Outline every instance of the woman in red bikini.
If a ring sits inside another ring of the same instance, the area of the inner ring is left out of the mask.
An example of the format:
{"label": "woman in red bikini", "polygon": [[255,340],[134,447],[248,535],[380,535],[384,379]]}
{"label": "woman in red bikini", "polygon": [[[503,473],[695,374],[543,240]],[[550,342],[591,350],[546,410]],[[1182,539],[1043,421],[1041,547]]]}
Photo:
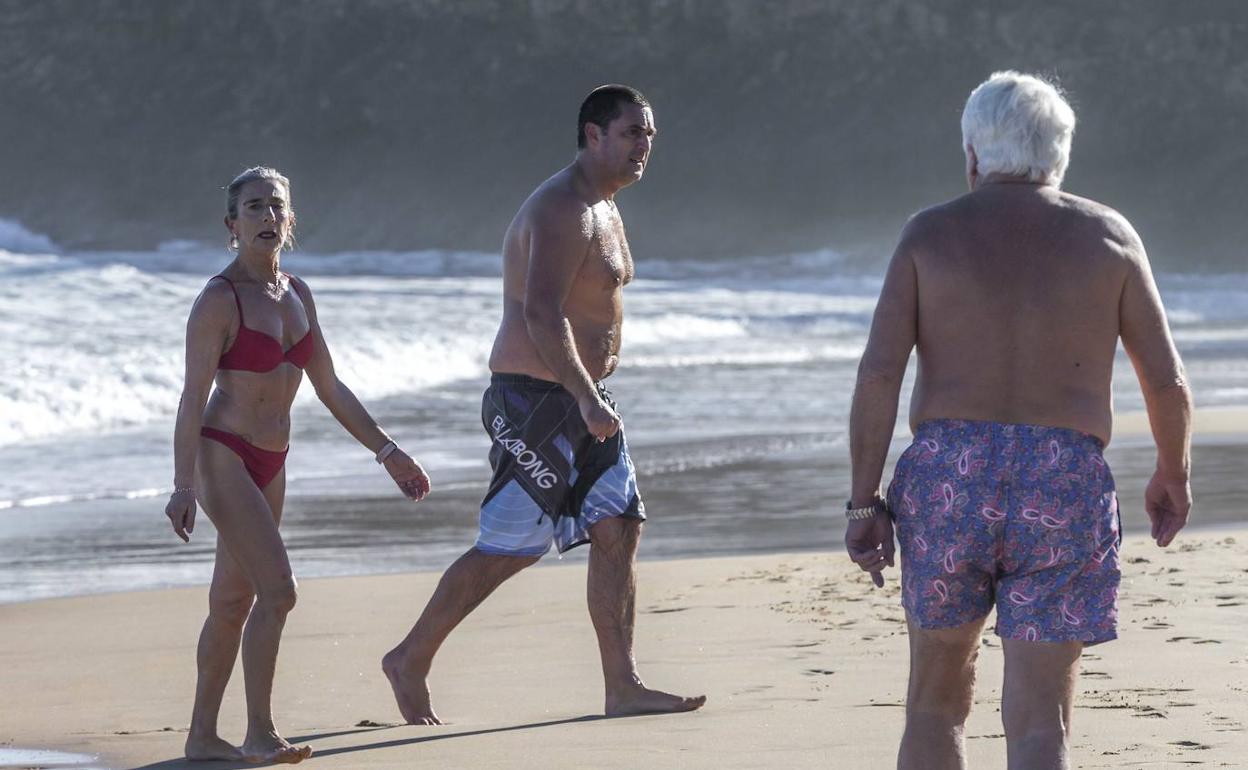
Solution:
{"label": "woman in red bikini", "polygon": [[[270,701],[277,652],[286,615],[295,605],[296,585],[279,530],[285,487],[284,462],[288,444],[291,405],[305,371],[321,401],[356,440],[370,449],[409,498],[420,501],[431,489],[427,475],[375,422],[353,394],[338,378],[319,326],[312,294],[302,279],[280,272],[279,253],[290,243],[295,219],[290,204],[290,182],[274,169],[259,167],[242,172],[228,187],[226,225],[238,257],[206,285],[193,306],[187,326],[186,377],[175,428],[175,489],[165,510],[177,535],[186,541],[193,530],[198,499],[219,533],[207,618],[198,643],[198,686],[185,750],[187,758],[296,763],[310,756],[311,748],[293,746],[278,734],[273,724]],[[217,719],[222,697],[241,644],[249,727],[242,747],[235,747],[218,736]]]}

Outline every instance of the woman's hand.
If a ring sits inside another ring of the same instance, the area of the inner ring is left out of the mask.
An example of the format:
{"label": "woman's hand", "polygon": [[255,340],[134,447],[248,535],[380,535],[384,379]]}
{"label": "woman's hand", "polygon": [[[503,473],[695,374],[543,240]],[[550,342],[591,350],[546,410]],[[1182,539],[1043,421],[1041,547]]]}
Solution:
{"label": "woman's hand", "polygon": [[431,483],[429,477],[421,466],[401,449],[396,448],[385,460],[384,466],[405,496],[415,501],[421,501],[431,490]]}
{"label": "woman's hand", "polygon": [[166,515],[170,519],[174,532],[185,542],[189,542],[189,536],[193,531],[197,506],[194,491],[188,489],[174,492],[170,497],[165,510]]}

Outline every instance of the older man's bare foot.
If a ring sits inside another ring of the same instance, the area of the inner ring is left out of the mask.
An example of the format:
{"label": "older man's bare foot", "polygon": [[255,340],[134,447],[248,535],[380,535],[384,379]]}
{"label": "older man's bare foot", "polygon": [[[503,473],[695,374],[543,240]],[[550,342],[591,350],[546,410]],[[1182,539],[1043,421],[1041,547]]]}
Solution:
{"label": "older man's bare foot", "polygon": [[243,758],[242,752],[236,747],[216,735],[201,736],[192,734],[186,740],[184,749],[186,760],[218,760],[237,761]]}
{"label": "older man's bare foot", "polygon": [[407,665],[403,653],[396,649],[384,655],[382,663],[383,671],[390,683],[401,715],[408,724],[421,725],[439,725],[443,724],[432,708],[430,692],[427,683],[427,667],[415,668]]}
{"label": "older man's bare foot", "polygon": [[241,748],[242,756],[245,761],[254,764],[296,764],[310,757],[314,750],[309,746],[294,746],[274,732],[270,731],[265,733],[254,736],[249,735]]}
{"label": "older man's bare foot", "polygon": [[607,695],[605,710],[606,716],[622,716],[657,713],[674,713],[698,710],[706,701],[706,695],[685,697],[647,688],[639,682],[635,685]]}

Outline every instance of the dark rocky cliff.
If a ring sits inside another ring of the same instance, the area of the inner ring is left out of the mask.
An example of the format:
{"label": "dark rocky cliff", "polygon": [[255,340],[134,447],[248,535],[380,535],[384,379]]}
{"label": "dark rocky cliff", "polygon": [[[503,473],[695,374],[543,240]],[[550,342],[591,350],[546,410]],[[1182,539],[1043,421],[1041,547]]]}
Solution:
{"label": "dark rocky cliff", "polygon": [[1248,5],[1231,0],[1080,0],[981,2],[666,0],[622,4],[588,0],[327,0],[319,2],[2,0],[0,9],[0,212],[73,247],[146,247],[170,238],[222,239],[220,186],[245,165],[265,161],[292,175],[303,245],[311,249],[497,248],[509,217],[532,186],[572,157],[577,103],[589,88],[607,80],[634,83],[654,102],[661,134],[646,181],[620,198],[638,253],[678,257],[886,245],[912,210],[962,191],[958,120],[965,94],[992,70],[1008,67],[1054,74],[1070,92],[1080,120],[1067,188],[1114,205],[1134,220],[1158,262],[1168,267],[1242,268],[1248,235],[1248,198],[1240,188],[1248,169]]}

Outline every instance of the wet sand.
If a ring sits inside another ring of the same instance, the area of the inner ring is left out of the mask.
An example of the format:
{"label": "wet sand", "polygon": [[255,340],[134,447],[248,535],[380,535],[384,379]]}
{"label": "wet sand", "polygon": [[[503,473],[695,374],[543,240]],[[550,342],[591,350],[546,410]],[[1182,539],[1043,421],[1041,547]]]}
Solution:
{"label": "wet sand", "polygon": [[[884,590],[875,590],[840,552],[804,552],[641,563],[636,655],[648,684],[711,698],[702,712],[605,720],[595,642],[584,607],[584,565],[568,564],[528,571],[504,586],[448,640],[431,679],[439,714],[450,724],[440,727],[402,726],[379,666],[380,656],[402,635],[436,583],[437,573],[306,580],[286,629],[275,692],[276,715],[287,736],[317,748],[311,766],[349,768],[452,767],[763,767],[890,766],[901,730],[907,646],[894,571]],[[1074,726],[1074,765],[1085,768],[1196,765],[1234,768],[1248,752],[1243,705],[1248,687],[1248,645],[1241,634],[1248,601],[1248,528],[1185,535],[1166,551],[1137,536],[1125,540],[1120,639],[1086,652]],[[206,588],[188,588],[0,605],[0,748],[47,748],[98,756],[97,765],[113,768],[227,768],[227,763],[190,765],[179,759],[194,683],[194,644],[206,602]],[[970,757],[976,767],[1004,767],[999,710],[1001,671],[1000,643],[985,634],[977,703],[967,731]],[[241,673],[236,670],[221,718],[224,737],[241,740],[244,725]]]}

